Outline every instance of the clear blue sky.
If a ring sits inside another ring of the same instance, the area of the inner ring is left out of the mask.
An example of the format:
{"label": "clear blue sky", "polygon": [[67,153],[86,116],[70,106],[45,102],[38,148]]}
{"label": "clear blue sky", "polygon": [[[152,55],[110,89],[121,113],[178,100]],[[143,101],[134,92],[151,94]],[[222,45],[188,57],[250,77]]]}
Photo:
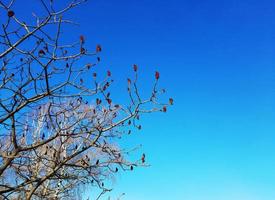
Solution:
{"label": "clear blue sky", "polygon": [[167,114],[160,113],[145,117],[142,132],[136,132],[127,139],[127,145],[132,146],[143,144],[143,150],[147,155],[151,167],[136,170],[118,175],[112,196],[125,192],[126,196],[122,199],[138,200],[275,200],[275,57],[275,2],[271,0],[210,0],[206,1],[180,0],[91,0],[89,3],[71,13],[72,17],[82,25],[69,35],[75,35],[76,40],[81,33],[87,37],[87,44],[93,48],[99,42],[103,48],[101,69],[111,69],[116,80],[125,83],[125,75],[131,72],[131,64],[136,63],[140,66],[144,82],[140,85],[146,90],[155,70],[159,70],[161,74],[161,84],[175,100],[175,106],[171,108]]}

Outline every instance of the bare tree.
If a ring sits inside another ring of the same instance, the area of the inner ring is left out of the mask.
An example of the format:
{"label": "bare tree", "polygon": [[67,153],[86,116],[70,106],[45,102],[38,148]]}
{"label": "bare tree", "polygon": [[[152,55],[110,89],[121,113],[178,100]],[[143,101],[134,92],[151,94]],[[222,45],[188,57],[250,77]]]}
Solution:
{"label": "bare tree", "polygon": [[[74,199],[75,192],[80,185],[89,184],[102,190],[100,196],[110,190],[103,181],[109,180],[119,170],[131,170],[135,167],[145,165],[145,153],[137,161],[131,162],[126,158],[129,151],[119,147],[117,140],[125,134],[129,134],[132,128],[142,129],[138,121],[141,114],[159,111],[166,112],[167,106],[174,103],[171,97],[167,104],[159,103],[157,96],[165,91],[157,89],[160,74],[155,72],[155,81],[152,85],[152,90],[148,98],[142,98],[137,85],[138,75],[138,65],[133,65],[134,78],[127,80],[127,91],[129,95],[129,105],[120,104],[112,101],[109,87],[112,85],[111,72],[107,70],[105,78],[99,80],[93,68],[100,62],[101,45],[97,45],[95,49],[91,51],[85,47],[85,36],[80,36],[77,42],[66,44],[61,36],[68,33],[61,28],[65,25],[74,25],[73,21],[64,17],[71,9],[85,2],[85,0],[73,0],[62,8],[55,6],[52,0],[46,1],[42,0],[38,1],[45,12],[33,13],[33,19],[27,22],[19,18],[13,9],[15,1],[11,0],[8,2],[0,1],[0,16],[3,23],[0,35],[0,56],[1,60],[0,75],[0,198],[5,199]],[[85,57],[89,57],[90,62],[86,62]]]}

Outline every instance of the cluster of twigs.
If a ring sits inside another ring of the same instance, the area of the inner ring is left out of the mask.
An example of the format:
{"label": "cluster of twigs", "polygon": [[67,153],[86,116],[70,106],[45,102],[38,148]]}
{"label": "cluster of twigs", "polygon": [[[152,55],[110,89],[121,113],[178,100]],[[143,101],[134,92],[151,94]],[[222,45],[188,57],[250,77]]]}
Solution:
{"label": "cluster of twigs", "polygon": [[[0,16],[6,16],[0,34],[0,128],[0,198],[5,199],[69,199],[75,195],[75,189],[80,185],[88,183],[103,190],[100,195],[111,190],[103,183],[120,170],[133,170],[134,166],[145,165],[145,154],[141,155],[140,159],[134,162],[129,161],[123,156],[129,152],[120,148],[114,140],[128,134],[129,127],[142,128],[137,122],[141,114],[159,111],[165,112],[168,104],[173,104],[173,98],[166,104],[162,104],[157,101],[157,97],[161,92],[157,88],[159,73],[155,73],[155,83],[150,96],[142,100],[137,86],[138,70],[137,64],[132,67],[135,75],[133,80],[128,79],[128,92],[130,100],[130,105],[122,105],[112,101],[110,87],[112,83],[111,72],[107,71],[104,80],[99,80],[93,68],[100,62],[101,45],[97,45],[95,49],[91,51],[85,46],[85,37],[81,35],[76,43],[66,44],[62,41],[62,25],[74,23],[68,19],[61,17],[73,8],[85,2],[85,0],[74,0],[60,9],[56,9],[53,1],[46,2],[39,0],[45,12],[42,17],[33,13],[34,20],[28,23],[21,20],[13,9],[15,1],[13,0],[7,3],[0,1]],[[94,58],[94,62],[83,64],[82,58],[89,56]],[[87,81],[87,73],[92,80]]]}

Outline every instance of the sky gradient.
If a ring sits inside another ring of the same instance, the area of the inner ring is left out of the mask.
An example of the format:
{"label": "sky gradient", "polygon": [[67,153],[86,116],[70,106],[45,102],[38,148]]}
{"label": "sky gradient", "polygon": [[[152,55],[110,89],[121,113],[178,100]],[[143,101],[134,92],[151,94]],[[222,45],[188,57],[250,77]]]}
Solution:
{"label": "sky gradient", "polygon": [[[93,47],[98,43],[102,45],[102,62],[100,71],[111,70],[117,83],[115,91],[125,84],[125,79],[132,70],[131,66],[135,63],[139,65],[141,79],[140,86],[145,92],[151,84],[155,70],[159,70],[161,84],[175,100],[175,105],[169,109],[167,114],[159,113],[143,117],[143,130],[134,132],[125,142],[126,146],[143,145],[142,151],[146,152],[147,160],[151,167],[137,169],[132,172],[119,173],[111,197],[116,197],[123,193],[127,194],[121,199],[137,200],[275,200],[275,194],[275,75],[275,2],[271,0],[232,0],[228,1],[214,0],[203,1],[181,0],[141,0],[137,1],[117,0],[93,0],[71,12],[70,17],[80,23],[80,27],[71,32],[70,37],[78,38],[81,33],[87,38],[87,45]],[[88,194],[93,191],[86,190]]]}

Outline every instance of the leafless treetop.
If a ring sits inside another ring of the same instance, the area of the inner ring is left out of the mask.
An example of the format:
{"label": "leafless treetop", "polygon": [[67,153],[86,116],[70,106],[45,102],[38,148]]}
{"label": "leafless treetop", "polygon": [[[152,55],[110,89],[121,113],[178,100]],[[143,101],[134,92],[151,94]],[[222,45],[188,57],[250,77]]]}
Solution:
{"label": "leafless treetop", "polygon": [[[83,184],[90,184],[103,190],[100,196],[107,191],[112,190],[104,183],[120,170],[133,170],[135,166],[145,165],[145,154],[141,155],[139,160],[132,162],[128,161],[125,156],[129,151],[119,147],[116,141],[125,134],[129,134],[131,128],[141,129],[139,122],[140,114],[158,111],[166,112],[167,104],[158,103],[157,96],[165,91],[156,89],[160,76],[158,72],[155,73],[155,81],[152,86],[152,91],[146,100],[141,97],[137,82],[138,78],[138,66],[133,64],[133,78],[127,80],[127,90],[130,102],[128,106],[112,101],[110,87],[113,83],[111,71],[107,71],[104,79],[99,80],[95,71],[96,66],[100,61],[101,46],[90,49],[85,46],[85,37],[80,34],[79,40],[67,44],[63,38],[62,26],[67,25],[75,26],[73,21],[64,17],[67,12],[85,2],[85,0],[74,0],[61,7],[57,8],[52,0],[47,1],[42,0],[38,1],[44,11],[42,14],[33,13],[33,18],[27,22],[21,19],[13,8],[17,1],[12,0],[7,1],[0,1],[1,30],[0,35],[0,138],[0,196],[4,199],[74,199],[76,188]],[[90,57],[90,62],[86,62],[85,57]],[[173,104],[173,99],[170,99],[168,104]]]}

